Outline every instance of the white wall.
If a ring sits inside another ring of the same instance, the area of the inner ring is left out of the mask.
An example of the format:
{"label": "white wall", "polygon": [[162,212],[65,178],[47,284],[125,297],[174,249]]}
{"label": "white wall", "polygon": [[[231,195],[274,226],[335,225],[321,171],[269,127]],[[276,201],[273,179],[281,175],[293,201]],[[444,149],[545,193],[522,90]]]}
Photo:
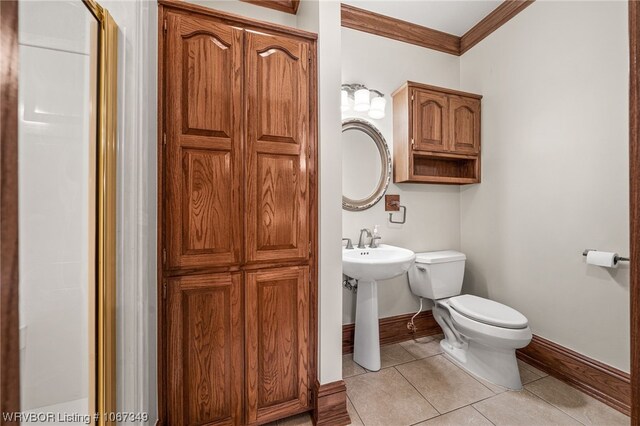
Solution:
{"label": "white wall", "polygon": [[581,252],[587,247],[628,254],[628,73],[627,2],[563,2],[537,1],[467,53],[461,57],[461,89],[483,94],[482,140],[483,170],[482,183],[461,188],[461,247],[468,257],[464,291],[493,299],[516,308],[528,317],[534,333],[625,371],[629,371],[629,270],[627,265],[611,270],[585,265]]}
{"label": "white wall", "polygon": [[[368,119],[380,130],[393,154],[393,113],[391,93],[405,82],[411,80],[456,89],[459,83],[459,61],[458,57],[354,30],[342,28],[342,83],[361,83],[385,93],[387,101],[386,117],[379,120],[370,119],[366,115],[350,112],[342,117],[357,117]],[[378,223],[383,243],[409,248],[417,252],[444,249],[460,249],[460,202],[458,186],[411,184],[393,184],[393,177],[386,194],[399,194],[401,204],[407,207],[407,219],[404,225],[391,224],[384,209],[384,198],[372,208],[359,212],[342,211],[342,235],[357,242],[360,228],[372,228]],[[397,278],[379,283],[379,314],[381,318],[418,311],[418,299],[410,291],[406,275]],[[355,294],[343,288],[343,323],[355,323]],[[397,213],[393,215],[397,219],[401,216]]]}
{"label": "white wall", "polygon": [[298,13],[298,24],[301,28],[318,33],[318,77],[319,149],[318,156],[319,210],[319,288],[318,373],[318,379],[321,384],[331,383],[342,379],[342,330],[340,318],[340,310],[343,302],[340,287],[342,272],[340,241],[342,228],[340,219],[342,175],[341,171],[340,116],[339,104],[340,100],[340,55],[341,49],[340,24],[340,3],[336,1],[309,1],[301,3]]}
{"label": "white wall", "polygon": [[157,418],[156,351],[157,320],[156,265],[156,164],[156,128],[157,10],[156,3],[144,0],[126,1],[102,0],[101,4],[108,9],[119,27],[118,64],[118,109],[117,242],[117,384],[117,411],[149,414],[149,423],[139,422],[137,424],[153,424]]}

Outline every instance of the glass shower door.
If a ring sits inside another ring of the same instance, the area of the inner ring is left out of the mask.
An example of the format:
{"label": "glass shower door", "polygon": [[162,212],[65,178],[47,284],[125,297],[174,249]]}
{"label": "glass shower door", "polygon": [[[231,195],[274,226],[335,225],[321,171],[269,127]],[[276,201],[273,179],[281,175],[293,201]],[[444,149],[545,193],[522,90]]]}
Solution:
{"label": "glass shower door", "polygon": [[[97,118],[96,114],[98,22],[83,2],[77,1],[19,1],[19,151],[20,331],[21,403],[23,412],[40,413],[40,417],[31,417],[38,423],[85,424],[93,411],[93,355],[95,351],[94,310],[96,271],[95,265],[96,215],[95,211]],[[54,417],[46,417],[41,413],[52,413]]]}

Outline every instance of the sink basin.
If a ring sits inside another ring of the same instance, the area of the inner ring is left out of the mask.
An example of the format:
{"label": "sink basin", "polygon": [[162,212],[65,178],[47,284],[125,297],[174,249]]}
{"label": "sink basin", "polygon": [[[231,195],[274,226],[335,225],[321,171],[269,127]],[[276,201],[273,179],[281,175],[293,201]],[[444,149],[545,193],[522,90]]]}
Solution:
{"label": "sink basin", "polygon": [[360,280],[383,280],[392,278],[401,275],[406,272],[415,260],[415,253],[410,250],[385,244],[381,244],[379,247],[371,249],[370,248],[360,249],[359,248],[349,249],[343,248],[342,255],[343,273],[348,276]]}
{"label": "sink basin", "polygon": [[389,279],[403,274],[411,267],[415,259],[415,253],[410,250],[389,245],[381,244],[378,248],[352,249],[343,248],[342,254],[343,274],[358,280],[357,287],[356,316],[354,336],[354,361],[370,371],[378,371],[381,366],[380,359],[377,281]]}

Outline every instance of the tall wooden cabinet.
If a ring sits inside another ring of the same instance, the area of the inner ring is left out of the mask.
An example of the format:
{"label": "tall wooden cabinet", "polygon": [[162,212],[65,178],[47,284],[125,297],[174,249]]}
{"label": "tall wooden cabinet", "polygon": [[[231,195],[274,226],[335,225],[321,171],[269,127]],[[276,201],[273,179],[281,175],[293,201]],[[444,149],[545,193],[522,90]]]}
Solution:
{"label": "tall wooden cabinet", "polygon": [[316,233],[317,211],[315,167],[316,151],[315,34],[256,22],[180,2],[160,0],[159,94],[160,112],[159,192],[160,328],[160,391],[162,421],[167,425],[225,425],[260,424],[311,409],[311,386],[315,381],[316,325]]}

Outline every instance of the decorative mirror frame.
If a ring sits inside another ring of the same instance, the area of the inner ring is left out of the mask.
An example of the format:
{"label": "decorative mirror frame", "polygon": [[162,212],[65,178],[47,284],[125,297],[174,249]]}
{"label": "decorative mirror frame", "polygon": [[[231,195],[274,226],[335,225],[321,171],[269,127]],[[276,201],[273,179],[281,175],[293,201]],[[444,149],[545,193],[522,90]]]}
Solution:
{"label": "decorative mirror frame", "polygon": [[[95,306],[93,314],[95,335],[93,337],[95,344],[95,381],[90,389],[90,411],[100,414],[93,420],[96,425],[115,425],[116,401],[116,195],[117,115],[117,72],[118,50],[118,26],[107,10],[94,0],[81,0],[98,21],[98,40],[97,119],[96,220],[96,267]],[[91,396],[92,388],[95,393]]]}
{"label": "decorative mirror frame", "polygon": [[342,121],[342,133],[348,130],[356,129],[366,133],[375,143],[380,155],[381,163],[381,175],[378,183],[375,189],[368,197],[358,200],[351,199],[343,194],[342,199],[342,208],[349,211],[362,211],[373,207],[383,196],[386,192],[390,182],[391,172],[391,158],[389,149],[385,139],[379,130],[370,122],[362,119],[354,118],[349,118]]}

